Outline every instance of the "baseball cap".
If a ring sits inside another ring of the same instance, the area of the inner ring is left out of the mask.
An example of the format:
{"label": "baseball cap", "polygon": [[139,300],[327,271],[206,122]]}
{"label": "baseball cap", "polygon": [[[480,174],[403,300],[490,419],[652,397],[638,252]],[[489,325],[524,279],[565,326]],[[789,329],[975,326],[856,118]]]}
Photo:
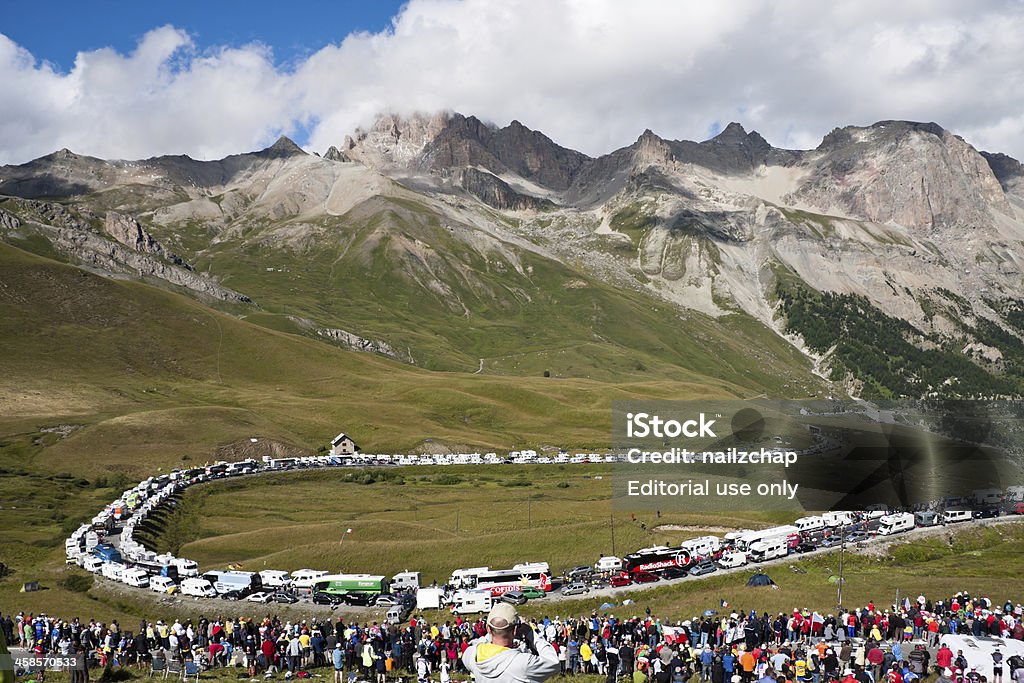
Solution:
{"label": "baseball cap", "polygon": [[511,604],[505,603],[500,603],[493,607],[488,616],[487,620],[487,624],[493,628],[501,630],[506,629],[513,625],[517,617],[517,613],[515,609]]}

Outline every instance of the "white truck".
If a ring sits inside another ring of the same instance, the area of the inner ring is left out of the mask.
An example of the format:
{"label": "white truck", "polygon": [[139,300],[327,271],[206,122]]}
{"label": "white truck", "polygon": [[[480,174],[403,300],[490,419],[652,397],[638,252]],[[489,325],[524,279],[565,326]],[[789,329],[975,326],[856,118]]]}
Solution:
{"label": "white truck", "polygon": [[880,517],[880,524],[878,531],[878,535],[891,535],[908,531],[915,527],[915,516],[911,513],[897,513]]}
{"label": "white truck", "polygon": [[417,610],[432,610],[441,609],[444,603],[444,591],[439,588],[421,588],[416,593],[416,606]]}

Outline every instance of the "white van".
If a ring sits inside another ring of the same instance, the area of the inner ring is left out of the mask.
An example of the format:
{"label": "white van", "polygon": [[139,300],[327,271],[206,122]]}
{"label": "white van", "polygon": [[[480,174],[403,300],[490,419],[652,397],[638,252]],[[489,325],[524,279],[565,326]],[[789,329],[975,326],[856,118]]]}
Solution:
{"label": "white van", "polygon": [[149,579],[149,588],[154,591],[160,593],[172,593],[177,587],[174,581],[170,577],[156,576]]}
{"label": "white van", "polygon": [[941,524],[948,524],[969,521],[972,519],[972,512],[969,510],[948,510],[941,514]]}
{"label": "white van", "polygon": [[616,572],[621,571],[623,567],[623,559],[613,556],[600,557],[597,563],[594,564],[595,571],[602,572]]}
{"label": "white van", "polygon": [[760,562],[778,558],[785,557],[788,553],[788,540],[784,537],[777,537],[762,541],[756,542],[750,545],[749,550],[749,560],[752,562]]}
{"label": "white van", "polygon": [[907,531],[913,529],[915,525],[915,516],[911,513],[896,513],[898,514],[886,515],[880,518],[880,525],[878,531],[878,535],[890,535]]}
{"label": "white van", "polygon": [[490,611],[493,605],[493,598],[490,591],[480,590],[466,590],[462,591],[458,591],[452,596],[451,603],[451,607],[452,613],[460,615],[474,613],[481,613]]}
{"label": "white van", "polygon": [[317,579],[327,575],[330,573],[326,571],[307,569],[301,569],[291,573],[292,584],[295,588],[311,590],[313,585]]}
{"label": "white van", "polygon": [[179,577],[199,577],[199,570],[197,562],[193,560],[185,558],[175,558],[173,562],[177,567]]}
{"label": "white van", "polygon": [[740,552],[727,552],[718,561],[718,567],[725,569],[739,567],[747,564],[748,561],[746,553]]}
{"label": "white van", "polygon": [[390,584],[392,590],[410,588],[419,589],[421,580],[421,573],[414,571],[404,571],[393,576]]}
{"label": "white van", "polygon": [[82,568],[89,572],[96,573],[101,571],[105,563],[95,555],[90,554],[84,556],[81,563]]}
{"label": "white van", "polygon": [[111,580],[120,581],[125,570],[127,569],[125,565],[115,562],[108,562],[103,565],[101,572],[103,576]]}
{"label": "white van", "polygon": [[847,511],[833,511],[831,512],[826,512],[821,516],[827,527],[836,527],[849,525],[854,522],[854,513]]}
{"label": "white van", "polygon": [[142,588],[148,587],[150,582],[150,578],[147,572],[138,568],[133,568],[122,572],[121,581],[127,585]]}
{"label": "white van", "polygon": [[198,597],[215,597],[217,593],[212,585],[206,579],[192,577],[184,580],[179,588],[182,595],[186,595]]}
{"label": "white van", "polygon": [[810,516],[797,519],[794,523],[801,533],[806,533],[824,529],[826,525],[824,518],[820,516]]}
{"label": "white van", "polygon": [[258,573],[264,587],[272,588],[281,588],[288,587],[291,583],[292,579],[287,571],[275,570],[265,570]]}

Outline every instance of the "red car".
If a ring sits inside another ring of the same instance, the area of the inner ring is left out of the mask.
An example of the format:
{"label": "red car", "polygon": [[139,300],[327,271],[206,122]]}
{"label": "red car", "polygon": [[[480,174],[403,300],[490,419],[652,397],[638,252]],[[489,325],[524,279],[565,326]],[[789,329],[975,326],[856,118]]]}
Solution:
{"label": "red car", "polygon": [[657,575],[649,572],[635,572],[632,578],[635,583],[651,583],[659,581],[661,579]]}
{"label": "red car", "polygon": [[632,583],[632,579],[627,575],[620,574],[612,577],[609,581],[609,585],[613,587],[621,587],[629,585]]}

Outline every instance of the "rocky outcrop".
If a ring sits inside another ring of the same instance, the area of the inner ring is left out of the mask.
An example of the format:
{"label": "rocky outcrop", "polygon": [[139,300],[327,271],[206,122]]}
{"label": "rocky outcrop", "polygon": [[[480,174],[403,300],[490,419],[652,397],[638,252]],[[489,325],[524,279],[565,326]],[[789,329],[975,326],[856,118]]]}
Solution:
{"label": "rocky outcrop", "polygon": [[1024,187],[1024,167],[1019,160],[1002,153],[992,153],[983,151],[979,152],[985,159],[1004,190],[1008,192],[1017,191]]}
{"label": "rocky outcrop", "polygon": [[346,154],[342,152],[336,147],[332,145],[327,150],[323,158],[330,161],[345,162],[349,162],[353,160]]}
{"label": "rocky outcrop", "polygon": [[973,227],[990,223],[993,211],[1012,216],[1012,210],[997,179],[985,158],[960,138],[932,123],[925,124],[897,121],[885,121],[866,128],[850,127],[831,132],[804,162],[810,171],[803,183],[788,197],[791,201],[816,207],[824,213],[834,213],[879,223],[893,223],[920,230]]}
{"label": "rocky outcrop", "polygon": [[396,350],[390,345],[384,341],[367,339],[341,329],[325,328],[318,328],[315,333],[321,337],[334,341],[347,348],[358,351],[377,353],[405,363],[415,364],[415,360],[409,352],[402,353]]}
{"label": "rocky outcrop", "polygon": [[186,264],[180,265],[170,259],[179,259],[165,250],[132,217],[109,213],[103,224],[111,239],[93,230],[82,215],[56,203],[11,199],[12,207],[18,210],[24,220],[20,220],[7,210],[0,208],[0,225],[40,234],[50,242],[53,248],[75,263],[101,272],[143,278],[154,278],[218,300],[250,304],[251,298],[225,287],[195,272]]}
{"label": "rocky outcrop", "polygon": [[167,250],[132,216],[110,211],[105,215],[104,226],[105,232],[121,244],[137,251],[150,254],[167,260],[176,265],[192,271],[192,267],[175,254]]}
{"label": "rocky outcrop", "polygon": [[462,170],[459,175],[458,182],[466,191],[475,196],[486,204],[500,210],[542,210],[554,208],[554,204],[549,200],[517,192],[508,184],[493,174],[470,167]]}

